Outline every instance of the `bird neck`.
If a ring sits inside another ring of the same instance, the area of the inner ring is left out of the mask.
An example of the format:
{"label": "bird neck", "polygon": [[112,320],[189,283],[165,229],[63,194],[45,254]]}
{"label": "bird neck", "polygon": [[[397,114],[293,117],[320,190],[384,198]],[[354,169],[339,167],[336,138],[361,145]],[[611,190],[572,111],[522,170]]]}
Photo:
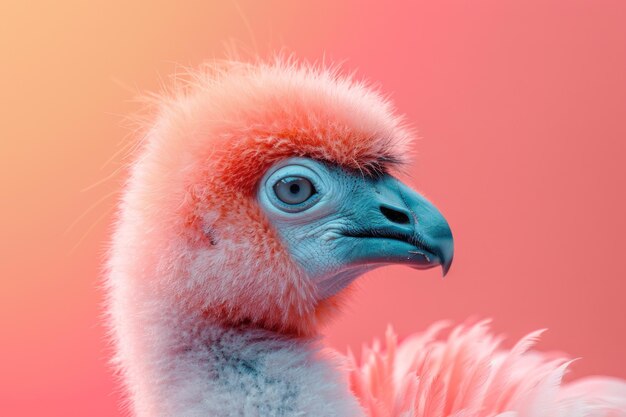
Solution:
{"label": "bird neck", "polygon": [[301,338],[250,326],[224,326],[201,316],[161,315],[162,321],[137,329],[136,344],[138,355],[127,363],[138,417],[183,416],[209,415],[214,416],[247,415],[297,415],[358,416],[362,415],[355,399],[349,391],[347,381],[338,370],[341,366],[337,356],[322,348],[316,338]]}

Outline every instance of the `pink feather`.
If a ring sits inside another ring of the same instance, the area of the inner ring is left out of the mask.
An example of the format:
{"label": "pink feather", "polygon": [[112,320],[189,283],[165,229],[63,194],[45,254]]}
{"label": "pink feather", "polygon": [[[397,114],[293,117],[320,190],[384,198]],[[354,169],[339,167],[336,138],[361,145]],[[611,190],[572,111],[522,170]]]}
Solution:
{"label": "pink feather", "polygon": [[364,346],[360,363],[350,351],[347,358],[350,364],[350,387],[369,417],[626,417],[626,382],[610,378],[591,378],[566,384],[561,381],[572,360],[530,350],[542,334],[543,330],[533,332],[524,337],[509,351],[500,347],[501,338],[491,334],[487,320],[472,325],[459,325],[453,328],[446,339],[440,334],[447,325],[443,322],[435,323],[424,332],[412,336],[400,343],[391,327],[386,332],[384,349],[375,340],[371,348]]}

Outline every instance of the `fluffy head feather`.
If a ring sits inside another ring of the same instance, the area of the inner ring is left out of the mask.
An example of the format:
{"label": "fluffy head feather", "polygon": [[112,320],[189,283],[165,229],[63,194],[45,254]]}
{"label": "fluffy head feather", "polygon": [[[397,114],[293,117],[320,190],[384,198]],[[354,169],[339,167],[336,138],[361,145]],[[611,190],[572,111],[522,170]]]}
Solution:
{"label": "fluffy head feather", "polygon": [[[312,334],[320,320],[337,302],[336,297],[320,301],[314,288],[291,258],[263,216],[254,198],[255,189],[262,175],[273,163],[286,157],[306,156],[372,175],[392,169],[406,158],[411,133],[386,99],[367,86],[333,70],[297,64],[279,59],[270,63],[249,64],[228,62],[207,66],[194,73],[174,91],[157,99],[157,117],[151,121],[132,171],[123,200],[110,263],[112,291],[125,291],[126,297],[111,296],[113,308],[131,314],[139,299],[156,300],[159,308],[196,314],[232,325],[245,323],[279,331]],[[125,306],[120,300],[131,300]]]}

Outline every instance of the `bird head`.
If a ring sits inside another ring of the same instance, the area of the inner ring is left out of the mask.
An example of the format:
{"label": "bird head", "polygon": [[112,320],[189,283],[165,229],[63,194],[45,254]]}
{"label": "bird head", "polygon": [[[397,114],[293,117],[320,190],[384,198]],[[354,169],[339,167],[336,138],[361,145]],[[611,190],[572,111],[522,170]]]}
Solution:
{"label": "bird head", "polygon": [[302,335],[313,335],[321,321],[336,309],[350,284],[360,275],[381,265],[402,264],[418,269],[441,266],[445,275],[453,259],[453,243],[449,225],[433,204],[392,175],[406,161],[412,134],[387,100],[369,86],[329,69],[278,60],[268,63],[247,64],[227,62],[208,66],[193,74],[183,86],[159,99],[157,115],[147,130],[127,186],[116,234],[113,263],[134,277],[130,290],[161,297],[160,308],[231,326],[253,326]]}

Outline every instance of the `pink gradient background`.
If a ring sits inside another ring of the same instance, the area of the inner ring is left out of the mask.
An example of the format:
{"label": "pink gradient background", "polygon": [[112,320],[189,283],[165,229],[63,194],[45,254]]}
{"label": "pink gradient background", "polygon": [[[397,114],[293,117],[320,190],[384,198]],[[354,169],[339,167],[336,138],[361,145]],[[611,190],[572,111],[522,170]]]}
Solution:
{"label": "pink gradient background", "polygon": [[175,2],[68,1],[31,4],[5,1],[0,7],[0,95],[1,196],[0,215],[0,416],[121,416],[119,388],[106,364],[109,353],[101,320],[100,271],[116,194],[123,180],[123,157],[117,154],[128,132],[121,120],[138,107],[131,100],[137,91],[156,90],[177,63],[194,65],[209,57],[224,57],[223,43],[232,38],[263,54],[284,46],[307,60],[345,61],[345,68],[380,84],[419,129],[418,156],[411,173],[415,185],[440,207],[451,223],[456,239],[456,260],[448,277],[441,281],[439,271],[418,272],[400,267],[383,269],[361,280],[362,287],[348,309],[327,331],[329,344],[343,351],[382,334],[388,321],[404,336],[444,317],[460,321],[472,315],[495,318],[493,327],[514,339],[536,328],[550,328],[538,347],[545,350],[560,349],[583,359],[573,364],[573,376],[604,374],[626,377],[625,347],[626,243],[626,1],[461,1],[396,3],[315,1],[285,2],[226,1],[194,5]]}

